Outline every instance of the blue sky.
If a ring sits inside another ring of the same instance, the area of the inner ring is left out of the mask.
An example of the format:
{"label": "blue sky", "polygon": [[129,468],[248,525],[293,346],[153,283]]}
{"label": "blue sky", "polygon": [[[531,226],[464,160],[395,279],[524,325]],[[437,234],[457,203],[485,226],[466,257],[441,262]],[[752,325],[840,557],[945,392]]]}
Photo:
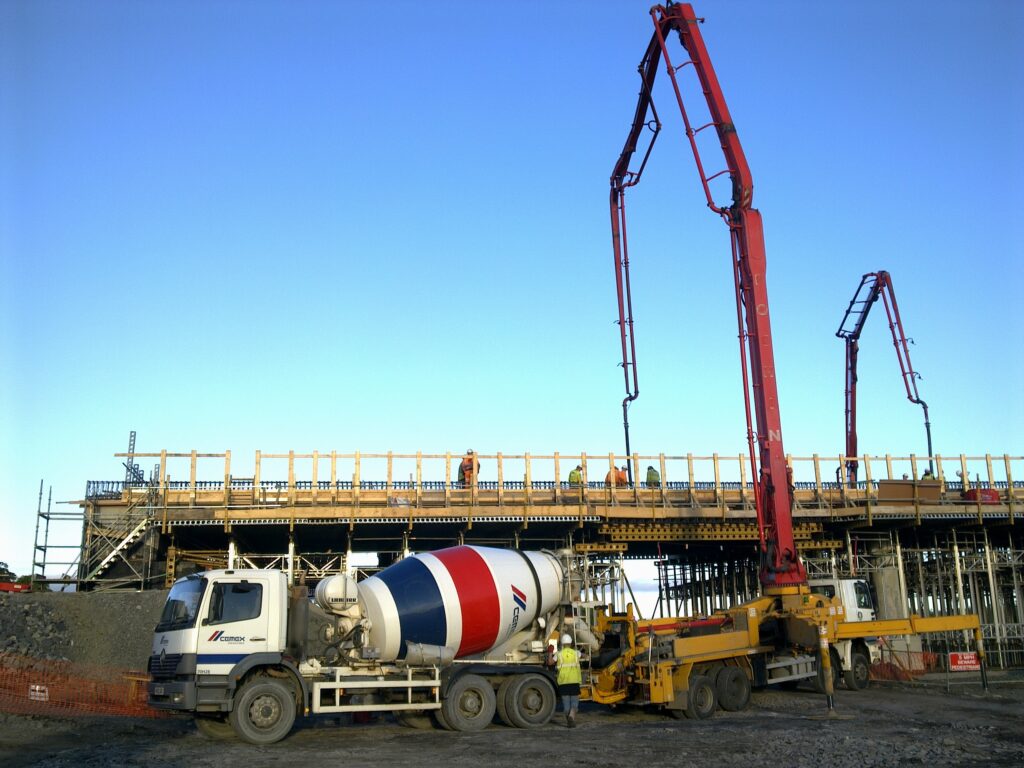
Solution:
{"label": "blue sky", "polygon": [[[490,7],[476,3],[8,2],[0,6],[0,467],[5,536],[0,555],[19,572],[29,571],[39,478],[53,485],[55,500],[80,499],[86,480],[123,476],[114,454],[137,429],[140,450],[233,451],[241,475],[255,450],[580,452],[621,450],[621,391],[606,181],[628,130],[639,82],[635,70],[650,35],[649,2],[521,3]],[[893,277],[939,454],[1024,454],[1021,335],[1024,6],[1015,2],[816,3],[703,2],[704,35],[755,177],[755,204],[763,213],[785,448],[797,456],[843,450],[843,346],[833,335],[861,273],[886,268]],[[663,73],[656,99],[666,126],[643,182],[628,198],[641,397],[631,413],[635,449],[642,453],[738,454],[745,438],[727,231],[706,208]],[[880,307],[862,337],[860,450],[901,455],[925,452],[920,411],[906,401]]]}

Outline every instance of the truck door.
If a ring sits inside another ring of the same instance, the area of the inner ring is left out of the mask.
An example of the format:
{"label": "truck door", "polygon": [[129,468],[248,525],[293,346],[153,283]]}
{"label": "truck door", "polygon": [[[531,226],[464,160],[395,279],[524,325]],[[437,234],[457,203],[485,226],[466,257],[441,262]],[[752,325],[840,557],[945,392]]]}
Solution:
{"label": "truck door", "polygon": [[859,579],[843,580],[843,601],[848,621],[875,621],[876,615],[869,586],[866,581]]}
{"label": "truck door", "polygon": [[219,579],[211,585],[202,617],[197,652],[197,673],[213,675],[227,674],[234,665],[248,655],[267,651],[269,646],[269,580],[260,578],[229,578]]}

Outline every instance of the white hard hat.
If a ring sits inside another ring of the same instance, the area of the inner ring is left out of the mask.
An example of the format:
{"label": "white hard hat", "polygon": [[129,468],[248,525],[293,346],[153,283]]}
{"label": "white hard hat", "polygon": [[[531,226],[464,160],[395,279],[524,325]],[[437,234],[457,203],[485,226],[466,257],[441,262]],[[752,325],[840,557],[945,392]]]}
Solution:
{"label": "white hard hat", "polygon": [[573,641],[571,636],[567,634],[564,634],[561,639],[562,645],[571,645]]}

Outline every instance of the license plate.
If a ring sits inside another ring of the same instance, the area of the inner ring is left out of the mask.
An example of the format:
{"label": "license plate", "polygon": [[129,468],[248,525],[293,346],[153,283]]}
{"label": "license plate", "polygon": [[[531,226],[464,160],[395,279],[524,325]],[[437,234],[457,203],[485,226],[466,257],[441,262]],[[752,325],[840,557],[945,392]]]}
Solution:
{"label": "license plate", "polygon": [[154,686],[153,693],[157,696],[161,696],[165,694],[165,690],[164,686]]}

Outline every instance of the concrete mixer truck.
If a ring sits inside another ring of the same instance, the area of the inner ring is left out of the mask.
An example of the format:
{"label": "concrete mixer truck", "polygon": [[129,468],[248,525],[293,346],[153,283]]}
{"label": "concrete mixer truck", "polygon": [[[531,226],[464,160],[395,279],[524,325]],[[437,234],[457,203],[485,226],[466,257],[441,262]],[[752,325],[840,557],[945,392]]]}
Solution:
{"label": "concrete mixer truck", "polygon": [[510,727],[529,728],[547,724],[556,708],[554,670],[546,664],[549,644],[568,630],[584,644],[597,644],[582,620],[575,616],[572,597],[580,591],[571,582],[571,555],[462,546],[407,557],[362,582],[342,573],[319,582],[312,601],[306,586],[290,587],[284,573],[266,570],[213,570],[179,579],[172,587],[154,635],[148,691],[151,707],[194,713],[198,730],[213,738],[236,735],[253,744],[273,743],[288,735],[297,717],[312,714],[391,711],[408,726],[428,727],[432,716],[443,728],[462,731],[484,728],[497,716]]}

